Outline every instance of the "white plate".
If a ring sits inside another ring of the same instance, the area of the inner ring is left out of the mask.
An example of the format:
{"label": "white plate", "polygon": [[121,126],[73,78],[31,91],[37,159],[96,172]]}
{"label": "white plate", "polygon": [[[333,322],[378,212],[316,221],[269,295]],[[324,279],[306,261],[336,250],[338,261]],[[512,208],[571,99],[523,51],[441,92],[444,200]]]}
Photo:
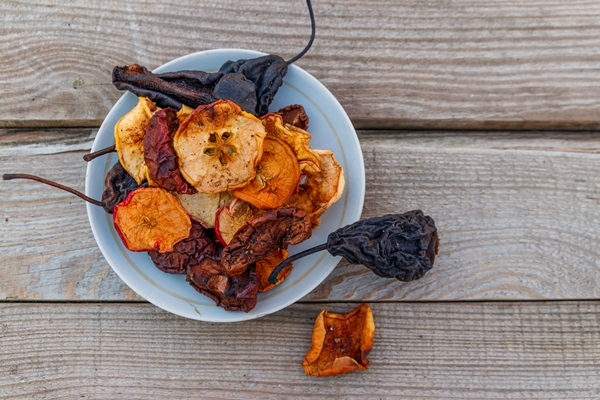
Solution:
{"label": "white plate", "polygon": [[[323,281],[336,266],[340,258],[322,252],[297,261],[291,273],[282,284],[267,292],[259,294],[257,305],[250,313],[226,311],[215,305],[213,301],[195,291],[185,280],[185,275],[171,275],[158,270],[145,252],[130,252],[123,245],[114,229],[111,215],[105,213],[102,208],[88,204],[87,211],[93,233],[101,251],[112,268],[125,283],[138,294],[160,308],[181,316],[198,320],[218,322],[230,322],[257,318],[277,311],[301,299]],[[312,134],[311,147],[317,149],[331,149],[344,169],[346,184],[344,193],[340,200],[325,213],[319,226],[308,241],[289,248],[290,255],[325,242],[329,232],[358,220],[362,211],[365,189],[364,165],[359,142],[350,120],[337,100],[319,81],[297,66],[292,64],[270,108],[272,112],[291,104],[303,104],[310,119],[308,131]],[[232,49],[220,49],[196,53],[176,59],[158,68],[154,72],[165,72],[183,70],[193,70],[216,71],[225,61],[252,58],[263,55],[255,51]],[[92,148],[93,152],[114,144],[113,128],[118,119],[129,111],[137,103],[137,97],[128,91],[121,97],[110,111],[100,128]],[[85,190],[87,195],[100,200],[105,175],[117,160],[116,152],[94,160],[87,165]]]}

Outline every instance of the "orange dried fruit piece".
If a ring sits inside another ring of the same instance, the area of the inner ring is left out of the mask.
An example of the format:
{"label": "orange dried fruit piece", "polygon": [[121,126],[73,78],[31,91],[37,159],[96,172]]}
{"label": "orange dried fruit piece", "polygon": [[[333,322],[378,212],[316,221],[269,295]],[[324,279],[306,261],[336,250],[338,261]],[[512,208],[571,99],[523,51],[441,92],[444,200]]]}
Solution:
{"label": "orange dried fruit piece", "polygon": [[367,304],[362,304],[348,314],[340,314],[330,313],[324,310],[316,317],[312,338],[312,346],[305,356],[302,366],[307,375],[316,376],[328,376],[348,373],[357,370],[364,370],[368,368],[369,364],[367,357],[372,348],[375,327],[371,308]]}
{"label": "orange dried fruit piece", "polygon": [[313,228],[317,227],[320,223],[320,218],[325,212],[329,208],[341,198],[345,185],[345,181],[342,167],[336,160],[332,151],[326,150],[314,150],[320,157],[321,168],[317,171],[304,170],[305,181],[300,184],[297,193],[293,194],[286,204],[286,206],[296,207],[306,212],[311,220]]}
{"label": "orange dried fruit piece", "polygon": [[259,292],[265,292],[270,290],[284,281],[291,271],[294,263],[289,264],[278,273],[276,283],[273,284],[269,283],[268,279],[272,271],[283,261],[288,258],[289,254],[286,249],[282,249],[272,256],[268,257],[256,262],[256,266],[255,271],[258,279],[259,287]]}
{"label": "orange dried fruit piece", "polygon": [[263,146],[263,152],[261,160],[256,168],[256,177],[243,187],[232,191],[234,196],[247,202],[259,209],[273,209],[282,206],[291,196],[297,189],[300,178],[300,169],[295,155],[286,143],[274,137],[268,136],[264,139]]}
{"label": "orange dried fruit piece", "polygon": [[320,157],[309,145],[312,135],[304,130],[289,124],[284,124],[281,115],[275,114],[267,114],[261,119],[266,131],[269,136],[278,138],[288,144],[296,156],[301,170],[307,168],[316,172],[320,167]]}
{"label": "orange dried fruit piece", "polygon": [[114,129],[115,145],[120,163],[124,168],[136,181],[139,186],[146,178],[146,168],[144,158],[144,136],[151,117],[158,108],[152,101],[145,97],[139,97],[136,106],[116,122]]}
{"label": "orange dried fruit piece", "polygon": [[191,220],[175,196],[160,188],[141,188],[130,193],[128,197],[114,208],[113,219],[114,225],[125,246],[132,251],[144,251],[155,250],[159,252],[171,252],[175,244],[189,236],[191,228]]}
{"label": "orange dried fruit piece", "polygon": [[217,211],[214,225],[216,235],[219,241],[225,246],[229,244],[238,230],[249,220],[256,215],[257,211],[253,206],[235,197],[228,206],[223,206]]}
{"label": "orange dried fruit piece", "polygon": [[207,228],[211,228],[215,226],[215,218],[218,210],[222,207],[231,203],[233,197],[230,192],[223,192],[214,194],[198,193],[191,194],[176,194],[181,204],[188,214],[202,222],[203,226]]}
{"label": "orange dried fruit piece", "polygon": [[234,102],[221,100],[208,105],[202,105],[195,109],[184,121],[180,126],[173,139],[173,146],[178,157],[179,167],[184,178],[201,193],[218,193],[242,187],[256,176],[255,166],[260,160],[263,150],[263,142],[266,132],[260,120],[250,114],[243,111]]}

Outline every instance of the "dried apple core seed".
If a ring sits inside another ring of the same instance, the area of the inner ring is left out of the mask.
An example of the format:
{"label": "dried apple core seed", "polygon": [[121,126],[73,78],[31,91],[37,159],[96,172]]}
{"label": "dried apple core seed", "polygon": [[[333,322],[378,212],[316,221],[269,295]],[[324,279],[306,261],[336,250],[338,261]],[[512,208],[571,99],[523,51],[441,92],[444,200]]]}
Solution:
{"label": "dried apple core seed", "polygon": [[203,153],[210,157],[217,156],[222,165],[226,165],[238,155],[237,150],[234,145],[227,144],[235,137],[234,133],[226,131],[219,135],[218,133],[214,132],[209,135],[208,144],[204,148]]}

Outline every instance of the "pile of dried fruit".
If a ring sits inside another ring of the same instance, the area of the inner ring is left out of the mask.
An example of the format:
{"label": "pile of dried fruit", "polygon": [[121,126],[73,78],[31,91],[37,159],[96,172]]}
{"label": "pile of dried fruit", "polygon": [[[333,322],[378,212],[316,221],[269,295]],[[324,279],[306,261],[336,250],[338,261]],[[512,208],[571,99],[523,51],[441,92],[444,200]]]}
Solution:
{"label": "pile of dried fruit", "polygon": [[225,309],[249,311],[256,305],[257,294],[273,288],[289,274],[291,265],[277,273],[275,281],[270,283],[268,279],[274,268],[287,258],[287,247],[309,238],[324,212],[342,196],[344,185],[343,169],[329,150],[315,150],[310,147],[311,136],[305,129],[308,125],[308,118],[301,105],[289,106],[275,113],[269,113],[259,118],[243,110],[231,100],[218,100],[192,109],[183,105],[182,109],[162,108],[146,97],[139,97],[137,105],[117,122],[114,129],[115,145],[119,160],[107,175],[103,200],[106,210],[113,213],[114,226],[128,250],[135,251],[148,251],[155,265],[164,272],[185,274],[188,282],[198,291],[208,296]]}

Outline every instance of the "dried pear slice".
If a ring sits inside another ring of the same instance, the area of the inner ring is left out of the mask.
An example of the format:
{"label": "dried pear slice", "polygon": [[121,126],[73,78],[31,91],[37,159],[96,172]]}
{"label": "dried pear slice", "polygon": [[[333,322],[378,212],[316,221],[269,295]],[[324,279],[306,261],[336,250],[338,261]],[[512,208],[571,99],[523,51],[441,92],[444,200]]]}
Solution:
{"label": "dried pear slice", "polygon": [[328,150],[313,150],[320,156],[321,169],[315,172],[305,171],[305,181],[299,185],[298,192],[293,194],[286,204],[286,206],[299,208],[308,214],[314,230],[320,223],[320,218],[325,212],[329,208],[341,198],[345,185],[345,181],[342,167],[336,160],[332,151]]}
{"label": "dried pear slice", "polygon": [[222,193],[210,194],[203,193],[187,194],[176,194],[183,207],[189,214],[202,222],[205,227],[210,228],[215,227],[215,220],[217,211],[222,207],[230,204],[233,198],[230,192],[220,192]]}
{"label": "dried pear slice", "polygon": [[260,160],[263,150],[263,142],[266,132],[260,120],[250,114],[243,111],[234,102],[221,100],[207,105],[202,105],[195,109],[182,124],[174,136],[173,145],[178,157],[180,170],[185,179],[201,193],[217,193],[231,190],[244,186],[256,175],[255,166]]}
{"label": "dried pear slice", "polygon": [[278,138],[286,143],[290,146],[297,158],[301,170],[308,169],[312,171],[318,171],[320,167],[320,157],[309,145],[312,135],[304,130],[289,124],[284,124],[281,115],[275,114],[267,114],[261,119],[266,131],[269,136]]}
{"label": "dried pear slice", "polygon": [[151,117],[158,108],[152,101],[145,97],[139,97],[138,102],[134,108],[126,114],[116,123],[114,128],[115,146],[118,156],[120,162],[124,168],[135,180],[139,186],[146,178],[146,170],[144,158],[144,136]]}
{"label": "dried pear slice", "polygon": [[261,160],[256,168],[256,177],[248,184],[243,187],[232,192],[234,196],[247,202],[260,209],[273,209],[282,206],[292,195],[297,190],[300,177],[300,170],[297,159],[290,147],[283,141],[267,135],[263,143],[263,154]]}
{"label": "dried pear slice", "polygon": [[123,201],[114,208],[113,219],[114,225],[125,246],[132,251],[144,251],[155,250],[161,252],[171,252],[175,244],[189,236],[191,228],[191,220],[175,196],[160,188],[140,188],[133,192]]}

